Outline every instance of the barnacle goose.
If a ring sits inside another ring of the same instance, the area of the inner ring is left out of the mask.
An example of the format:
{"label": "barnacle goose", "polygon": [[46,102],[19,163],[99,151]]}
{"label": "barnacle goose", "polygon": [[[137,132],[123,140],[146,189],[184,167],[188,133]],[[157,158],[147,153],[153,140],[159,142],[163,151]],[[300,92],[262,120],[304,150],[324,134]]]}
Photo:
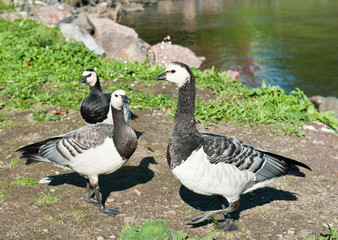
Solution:
{"label": "barnacle goose", "polygon": [[[195,98],[195,78],[188,66],[179,62],[173,62],[166,69],[156,80],[165,80],[176,84],[178,88],[178,103],[173,126],[167,150],[167,159],[169,167],[176,178],[187,188],[197,193],[204,195],[214,195],[219,196],[223,209],[219,210],[208,211],[202,214],[188,218],[189,224],[195,224],[200,223],[217,214],[226,214],[234,211],[239,208],[240,200],[240,195],[265,186],[280,176],[290,173],[291,167],[296,174],[304,176],[295,165],[296,165],[312,170],[308,166],[303,163],[261,149],[255,148],[246,143],[233,138],[213,134],[199,133],[196,128],[196,123],[194,114]],[[221,228],[228,230],[235,227],[230,219],[226,219],[225,223]],[[229,203],[229,207],[225,208],[223,203],[224,197]]]}
{"label": "barnacle goose", "polygon": [[[90,92],[88,96],[82,100],[80,107],[80,111],[82,119],[84,120],[86,124],[106,123],[113,124],[112,114],[111,113],[110,103],[111,93],[103,93],[102,90],[97,73],[93,69],[88,69],[84,71],[80,80],[80,83],[85,83],[89,84]],[[138,117],[137,115],[132,113],[126,103],[123,107],[124,113],[125,122],[129,123],[131,119],[134,119]]]}
{"label": "barnacle goose", "polygon": [[[58,136],[51,137],[39,142],[28,145],[17,150],[22,153],[21,158],[27,158],[26,165],[38,162],[48,162],[60,167],[67,167],[88,178],[86,189],[85,200],[94,204],[98,204],[99,209],[102,213],[114,216],[120,212],[116,209],[111,209],[105,208],[102,202],[99,189],[98,178],[99,174],[108,174],[113,172],[122,167],[135,151],[137,147],[137,137],[135,132],[128,125],[124,119],[123,109],[123,105],[130,102],[124,90],[117,90],[112,93],[111,100],[111,106],[114,125],[105,123],[101,123],[84,127]],[[90,186],[94,189],[96,200],[90,197]]]}

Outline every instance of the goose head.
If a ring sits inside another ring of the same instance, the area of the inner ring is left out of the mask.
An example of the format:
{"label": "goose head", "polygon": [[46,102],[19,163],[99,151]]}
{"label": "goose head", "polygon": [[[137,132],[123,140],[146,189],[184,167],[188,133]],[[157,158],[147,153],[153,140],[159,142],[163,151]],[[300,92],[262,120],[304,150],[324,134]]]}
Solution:
{"label": "goose head", "polygon": [[175,83],[179,88],[183,86],[186,83],[190,81],[192,74],[188,66],[182,63],[178,62],[174,62],[170,64],[169,64],[163,73],[156,78],[156,80],[165,80],[169,82]]}
{"label": "goose head", "polygon": [[111,95],[111,103],[112,107],[113,107],[118,110],[122,110],[124,104],[126,103],[130,103],[131,101],[126,95],[125,91],[123,90],[115,90]]}
{"label": "goose head", "polygon": [[98,81],[98,77],[95,71],[91,69],[89,69],[85,70],[82,74],[82,76],[80,80],[80,83],[86,83],[91,87],[93,87],[96,83]]}

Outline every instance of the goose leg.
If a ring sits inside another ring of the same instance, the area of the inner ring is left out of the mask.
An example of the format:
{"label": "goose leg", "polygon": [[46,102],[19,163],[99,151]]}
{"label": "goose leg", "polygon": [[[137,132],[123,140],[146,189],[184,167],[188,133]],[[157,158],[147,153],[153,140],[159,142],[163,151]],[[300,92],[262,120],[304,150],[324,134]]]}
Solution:
{"label": "goose leg", "polygon": [[222,213],[224,214],[232,212],[236,210],[239,206],[239,200],[237,200],[237,201],[229,203],[229,207],[224,209],[218,210],[214,210],[205,212],[205,213],[188,218],[187,220],[190,221],[188,224],[191,225],[197,224],[202,222],[215,215]]}
{"label": "goose leg", "polygon": [[86,184],[86,192],[84,196],[85,201],[86,201],[91,204],[95,205],[99,205],[98,204],[97,200],[91,197],[90,190],[91,186],[89,182],[89,179]]}
{"label": "goose leg", "polygon": [[[238,228],[234,223],[233,219],[231,219],[227,213],[230,213],[228,212],[223,214],[225,220],[224,222],[220,224],[215,227],[217,229],[221,229],[225,231],[230,231],[239,229]],[[223,197],[219,196],[219,199],[221,203],[223,209],[226,209],[226,205]],[[239,199],[238,201],[238,205],[236,209],[235,210],[239,207]]]}
{"label": "goose leg", "polygon": [[112,209],[106,208],[103,206],[102,201],[100,194],[99,187],[97,186],[94,190],[98,204],[99,210],[103,213],[113,217],[120,213],[121,212],[116,209],[117,208]]}

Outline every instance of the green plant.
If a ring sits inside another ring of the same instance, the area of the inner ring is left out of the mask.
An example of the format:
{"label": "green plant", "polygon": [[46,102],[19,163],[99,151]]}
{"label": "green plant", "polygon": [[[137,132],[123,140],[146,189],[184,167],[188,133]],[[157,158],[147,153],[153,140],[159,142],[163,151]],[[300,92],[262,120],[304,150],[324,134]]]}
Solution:
{"label": "green plant", "polygon": [[55,121],[61,119],[62,117],[61,115],[49,114],[48,115],[48,110],[44,108],[45,109],[33,111],[33,120],[34,120],[38,122],[51,121]]}
{"label": "green plant", "polygon": [[14,8],[14,4],[15,3],[11,2],[8,4],[7,4],[2,0],[0,0],[0,13],[7,11],[5,12],[11,12],[15,10]]}
{"label": "green plant", "polygon": [[2,189],[4,190],[0,190],[0,202],[8,192],[9,190]]}
{"label": "green plant", "polygon": [[[157,220],[152,216],[148,221],[141,225],[136,225],[133,221],[130,225],[125,226],[119,234],[122,240],[130,239],[139,240],[148,239],[146,240],[165,239],[179,240],[186,239],[190,239],[190,240],[198,238],[188,238],[186,233],[179,232],[169,228],[169,220]],[[212,239],[211,234],[208,234],[203,240]]]}
{"label": "green plant", "polygon": [[301,240],[337,240],[338,238],[338,233],[337,228],[334,227],[327,223],[324,225],[326,226],[329,233],[317,233],[314,235],[307,237],[306,237]]}
{"label": "green plant", "polygon": [[321,239],[330,240],[337,240],[338,238],[338,233],[337,228],[334,227],[327,223],[326,224],[327,230],[330,232],[327,234],[323,234],[321,233],[319,238],[317,239],[323,240]]}
{"label": "green plant", "polygon": [[10,182],[6,179],[1,182],[1,186],[7,186],[9,183]]}
{"label": "green plant", "polygon": [[75,212],[74,210],[72,214],[75,216],[80,218],[83,217],[87,216],[87,213],[81,210],[75,210]]}
{"label": "green plant", "polygon": [[19,186],[34,186],[38,185],[37,181],[35,179],[31,178],[27,178],[29,177],[25,178],[19,178],[13,181],[13,184],[15,184]]}
{"label": "green plant", "polygon": [[44,202],[53,202],[58,201],[62,198],[58,196],[54,196],[49,194],[39,194],[36,198],[37,201]]}
{"label": "green plant", "polygon": [[12,167],[16,167],[18,165],[19,161],[18,159],[11,159],[11,165]]}

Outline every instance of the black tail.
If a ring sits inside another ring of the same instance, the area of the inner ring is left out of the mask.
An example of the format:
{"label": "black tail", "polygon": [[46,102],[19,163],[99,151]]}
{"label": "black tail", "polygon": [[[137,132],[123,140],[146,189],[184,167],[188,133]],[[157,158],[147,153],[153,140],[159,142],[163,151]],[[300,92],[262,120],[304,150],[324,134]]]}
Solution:
{"label": "black tail", "polygon": [[138,115],[137,115],[132,112],[131,113],[131,120],[134,120],[138,118]]}
{"label": "black tail", "polygon": [[23,154],[19,157],[22,158],[27,158],[27,160],[25,164],[27,165],[39,162],[40,161],[34,160],[34,155],[39,155],[39,151],[41,147],[50,141],[55,139],[60,137],[58,136],[54,137],[48,138],[42,141],[27,145],[15,151]]}
{"label": "black tail", "polygon": [[264,152],[267,154],[277,159],[286,163],[290,166],[290,170],[289,170],[288,174],[299,176],[306,176],[302,173],[301,173],[297,166],[299,166],[307,169],[311,171],[313,170],[307,165],[303,163],[286,157],[274,153],[268,152]]}

